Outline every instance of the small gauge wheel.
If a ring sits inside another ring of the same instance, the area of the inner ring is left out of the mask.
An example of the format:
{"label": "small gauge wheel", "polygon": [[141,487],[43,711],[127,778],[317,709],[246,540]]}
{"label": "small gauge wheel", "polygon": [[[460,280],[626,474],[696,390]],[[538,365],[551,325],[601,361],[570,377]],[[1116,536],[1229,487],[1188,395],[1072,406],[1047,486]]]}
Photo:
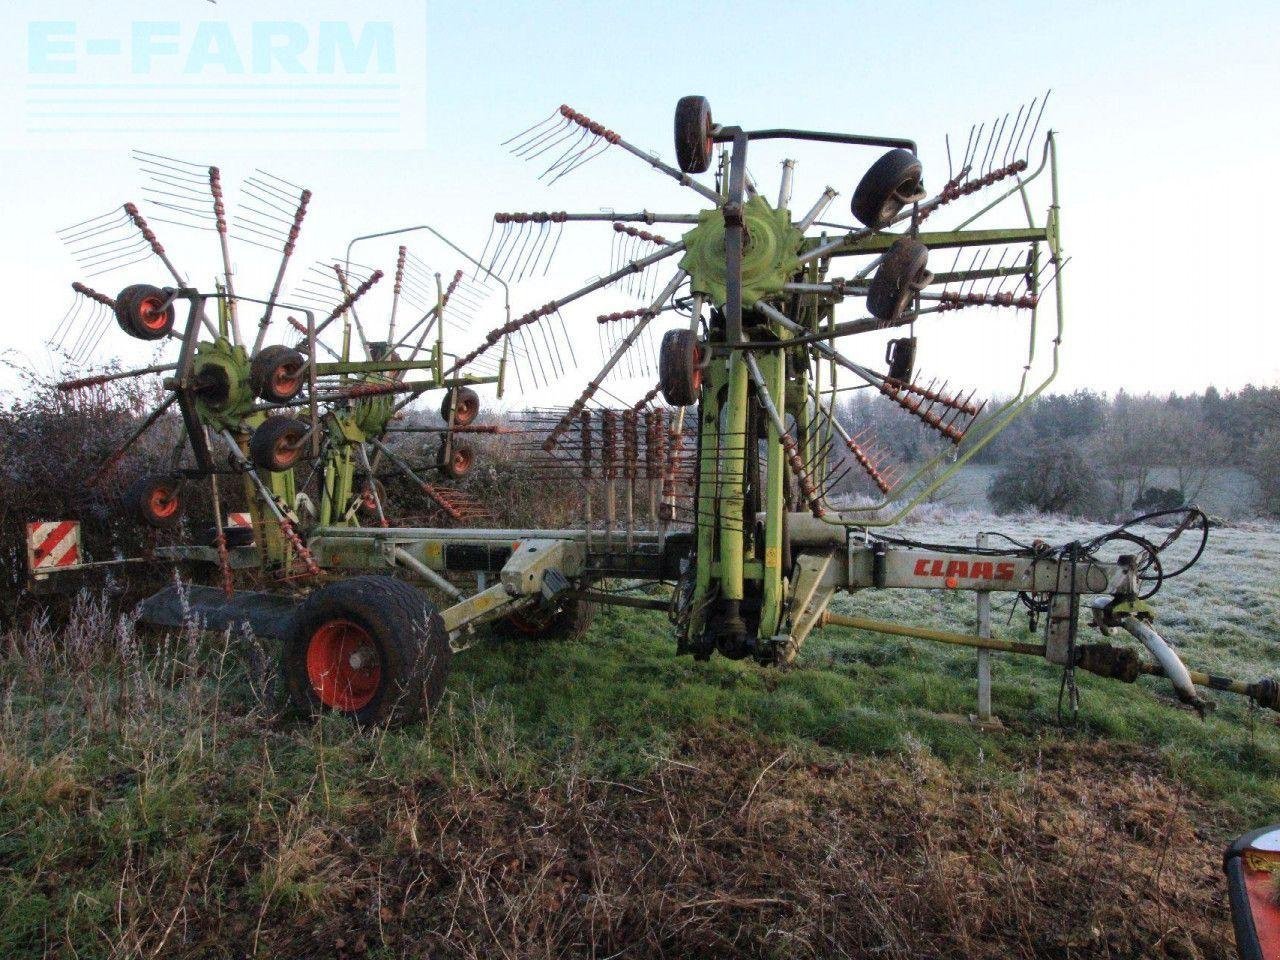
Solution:
{"label": "small gauge wheel", "polygon": [[127,287],[118,294],[115,303],[115,316],[120,327],[131,336],[143,340],[157,340],[166,337],[173,330],[176,314],[173,304],[169,302],[171,292],[146,284],[138,284]]}

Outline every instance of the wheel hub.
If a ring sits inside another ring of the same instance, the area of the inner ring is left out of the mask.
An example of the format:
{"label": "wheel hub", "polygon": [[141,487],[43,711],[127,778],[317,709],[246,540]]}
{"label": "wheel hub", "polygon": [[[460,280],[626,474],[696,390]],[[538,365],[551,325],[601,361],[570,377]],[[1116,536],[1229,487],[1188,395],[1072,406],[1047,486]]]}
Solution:
{"label": "wheel hub", "polygon": [[[788,210],[775,210],[762,196],[754,196],[743,205],[742,214],[745,231],[741,270],[743,304],[749,305],[766,296],[778,293],[799,267],[798,253],[804,236],[792,223]],[[710,296],[716,305],[723,307],[727,298],[726,285],[725,220],[723,210],[717,208],[700,212],[698,226],[684,235],[686,253],[679,264],[691,275],[691,290]]]}

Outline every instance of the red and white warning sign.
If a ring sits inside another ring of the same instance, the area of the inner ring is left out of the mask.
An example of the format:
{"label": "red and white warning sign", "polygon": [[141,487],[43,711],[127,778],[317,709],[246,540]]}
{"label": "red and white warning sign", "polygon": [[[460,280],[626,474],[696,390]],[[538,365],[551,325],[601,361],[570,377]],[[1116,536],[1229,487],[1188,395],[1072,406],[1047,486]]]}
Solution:
{"label": "red and white warning sign", "polygon": [[27,524],[28,563],[30,571],[34,574],[70,569],[80,565],[80,523],[76,521],[57,521],[53,522],[33,522]]}
{"label": "red and white warning sign", "polygon": [[232,512],[227,514],[227,527],[253,527],[251,514],[247,512]]}

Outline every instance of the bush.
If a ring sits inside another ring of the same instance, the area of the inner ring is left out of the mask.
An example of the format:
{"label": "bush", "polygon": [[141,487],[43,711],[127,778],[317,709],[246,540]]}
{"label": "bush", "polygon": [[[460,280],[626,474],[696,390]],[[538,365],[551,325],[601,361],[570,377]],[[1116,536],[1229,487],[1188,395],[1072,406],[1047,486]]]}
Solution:
{"label": "bush", "polygon": [[1027,447],[1001,469],[989,486],[988,497],[997,513],[1003,514],[1028,510],[1074,516],[1096,515],[1102,501],[1102,487],[1095,471],[1073,442],[1062,440],[1039,440]]}

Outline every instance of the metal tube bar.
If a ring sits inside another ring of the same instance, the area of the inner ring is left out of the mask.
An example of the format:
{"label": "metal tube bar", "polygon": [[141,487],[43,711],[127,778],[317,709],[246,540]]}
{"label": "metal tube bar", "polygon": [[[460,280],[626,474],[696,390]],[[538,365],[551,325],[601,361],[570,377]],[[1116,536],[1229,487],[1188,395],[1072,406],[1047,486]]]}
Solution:
{"label": "metal tube bar", "polygon": [[1038,656],[1045,656],[1045,645],[1001,640],[996,638],[952,632],[923,627],[898,624],[826,611],[819,620],[820,625],[834,625],[891,635],[909,637],[974,648]]}

